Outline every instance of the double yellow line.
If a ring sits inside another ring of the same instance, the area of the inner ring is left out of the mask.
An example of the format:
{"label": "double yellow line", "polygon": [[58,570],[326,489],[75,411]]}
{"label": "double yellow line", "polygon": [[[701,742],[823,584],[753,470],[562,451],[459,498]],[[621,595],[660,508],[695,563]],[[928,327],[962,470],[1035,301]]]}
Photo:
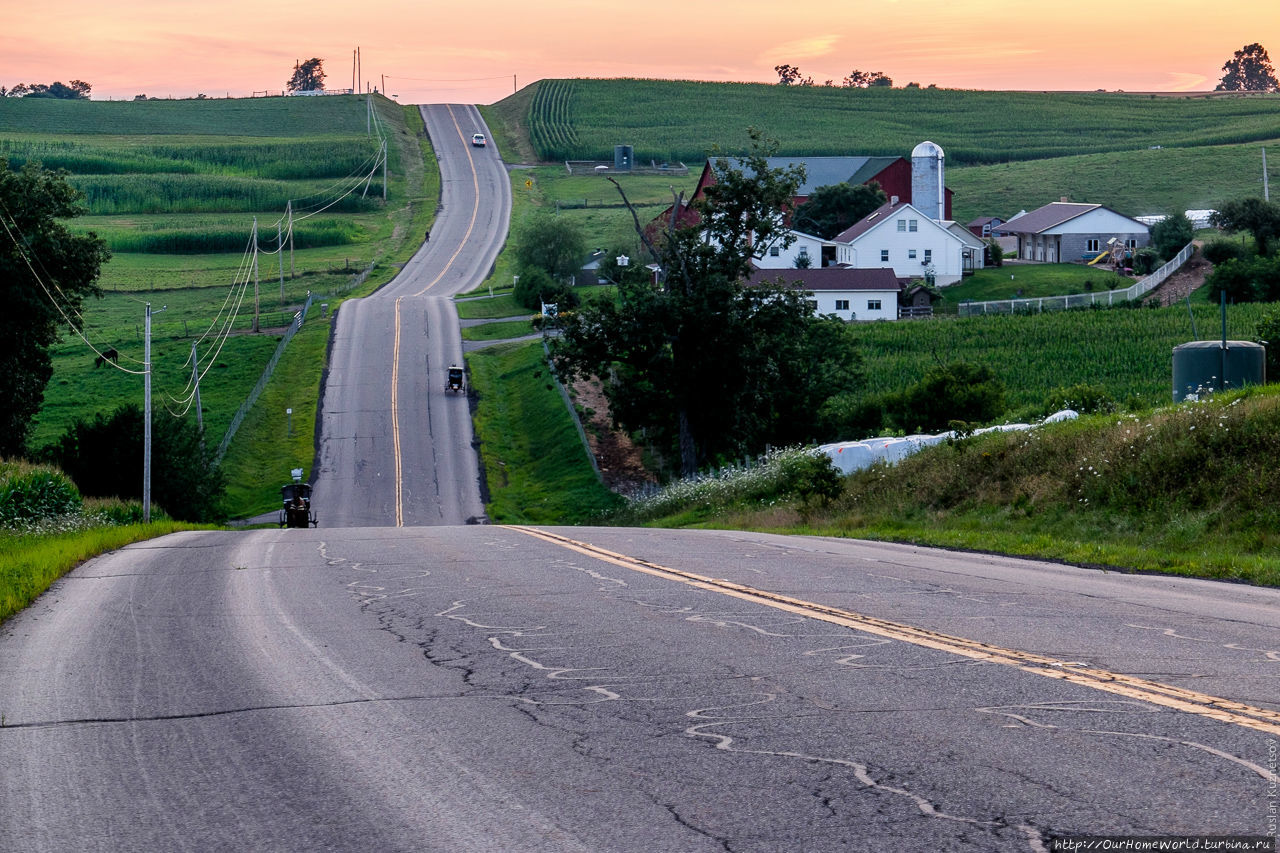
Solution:
{"label": "double yellow line", "polygon": [[919,646],[994,664],[1010,666],[1032,674],[1065,681],[1211,719],[1280,736],[1280,712],[1257,707],[1169,685],[1099,669],[1084,667],[1041,655],[992,645],[857,613],[664,566],[617,553],[559,535],[529,527],[511,526],[513,530],[604,562],[788,612]]}
{"label": "double yellow line", "polygon": [[[398,408],[398,394],[401,334],[401,307],[403,296],[394,300],[394,330],[390,404],[391,412],[395,483],[395,527],[402,527],[404,522],[403,501],[403,473]],[[461,254],[474,230],[478,215],[479,197],[478,174],[473,155],[451,105],[446,105],[459,139],[464,145],[473,182],[473,208],[467,229],[455,250],[437,276],[412,296],[416,297],[424,294],[447,274]]]}

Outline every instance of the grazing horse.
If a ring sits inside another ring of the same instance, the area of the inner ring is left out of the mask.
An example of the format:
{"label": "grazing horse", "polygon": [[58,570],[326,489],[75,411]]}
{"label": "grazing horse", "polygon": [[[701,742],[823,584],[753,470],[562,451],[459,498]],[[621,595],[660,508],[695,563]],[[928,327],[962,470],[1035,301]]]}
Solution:
{"label": "grazing horse", "polygon": [[109,360],[114,364],[118,363],[119,352],[114,348],[109,348],[101,353],[95,360],[95,367],[100,367],[104,362]]}

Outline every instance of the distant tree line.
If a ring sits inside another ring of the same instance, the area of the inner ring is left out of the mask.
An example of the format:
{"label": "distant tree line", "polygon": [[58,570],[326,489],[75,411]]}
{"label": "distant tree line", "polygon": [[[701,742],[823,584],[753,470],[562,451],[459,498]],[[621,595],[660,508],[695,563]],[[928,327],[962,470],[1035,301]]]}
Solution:
{"label": "distant tree line", "polygon": [[[855,69],[841,81],[840,86],[846,88],[892,87],[893,83],[891,78],[879,71],[867,72]],[[778,84],[784,86],[799,86],[806,87],[816,85],[812,76],[805,77],[797,66],[782,64],[773,68],[779,76]],[[834,79],[827,79],[821,85],[825,87],[835,87]],[[919,83],[908,83],[906,88],[920,88]],[[928,88],[937,88],[933,84]]]}
{"label": "distant tree line", "polygon": [[88,100],[91,89],[91,84],[80,80],[72,80],[68,85],[58,81],[51,84],[35,83],[19,83],[10,88],[0,87],[0,97],[48,98],[74,100]]}

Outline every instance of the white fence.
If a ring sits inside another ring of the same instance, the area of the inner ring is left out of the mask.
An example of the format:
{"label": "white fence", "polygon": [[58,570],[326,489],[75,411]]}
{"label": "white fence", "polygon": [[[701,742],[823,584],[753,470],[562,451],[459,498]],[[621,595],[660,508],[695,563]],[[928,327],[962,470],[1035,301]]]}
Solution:
{"label": "white fence", "polygon": [[1115,305],[1139,299],[1162,283],[1188,260],[1194,252],[1194,244],[1188,244],[1172,259],[1150,275],[1125,289],[1059,296],[1039,297],[981,302],[965,302],[958,306],[960,316],[1019,313],[1037,313],[1046,311],[1088,307],[1095,305]]}

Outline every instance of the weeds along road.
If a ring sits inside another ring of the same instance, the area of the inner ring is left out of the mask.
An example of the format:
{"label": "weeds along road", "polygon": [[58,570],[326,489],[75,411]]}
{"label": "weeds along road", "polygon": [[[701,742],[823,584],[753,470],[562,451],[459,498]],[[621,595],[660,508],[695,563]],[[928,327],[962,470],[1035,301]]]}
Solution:
{"label": "weeds along road", "polygon": [[862,542],[706,531],[428,526],[184,533],[125,548],[81,566],[0,630],[0,849],[7,851],[227,850],[232,851],[1044,851],[1052,833],[1264,835],[1275,798],[1280,592],[1237,585],[1122,575],[995,557]]}
{"label": "weeds along road", "polygon": [[346,301],[338,312],[323,399],[314,501],[322,527],[463,524],[483,519],[477,460],[467,398],[444,392],[447,367],[463,363],[459,326],[450,296],[478,286],[487,275],[506,237],[511,205],[510,179],[495,147],[474,148],[469,142],[474,131],[489,134],[475,106],[435,105],[420,108],[441,168],[442,201],[430,238],[391,282],[367,298]]}

